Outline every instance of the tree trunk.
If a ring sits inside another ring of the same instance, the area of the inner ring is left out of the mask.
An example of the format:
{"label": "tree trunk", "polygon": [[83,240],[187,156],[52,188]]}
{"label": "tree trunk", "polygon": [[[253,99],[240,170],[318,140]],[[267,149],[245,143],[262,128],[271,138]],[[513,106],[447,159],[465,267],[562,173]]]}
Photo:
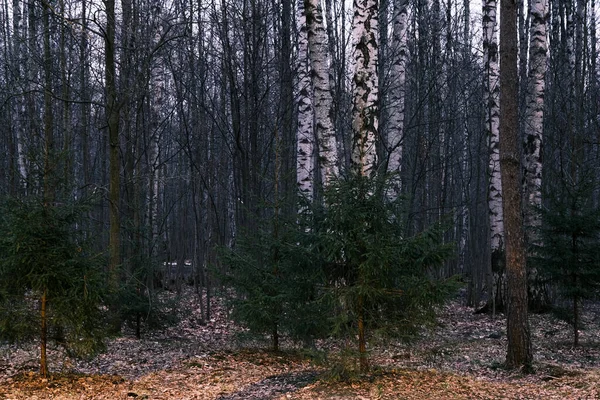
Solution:
{"label": "tree trunk", "polygon": [[376,152],[375,141],[378,131],[378,93],[379,89],[377,72],[378,60],[378,0],[354,0],[354,15],[352,27],[353,47],[353,57],[356,64],[353,80],[353,107],[352,118],[353,134],[352,167],[358,175],[371,176],[376,172]]}
{"label": "tree trunk", "polygon": [[[376,172],[376,152],[375,141],[378,131],[378,116],[379,84],[377,71],[378,63],[378,0],[354,0],[354,15],[352,27],[353,47],[353,56],[356,63],[353,81],[353,106],[352,125],[353,133],[352,166],[353,172],[362,176],[373,176]],[[369,369],[366,349],[366,331],[364,298],[360,294],[356,305],[360,371],[364,373]],[[366,277],[359,276],[358,281],[361,285],[366,281]]]}
{"label": "tree trunk", "polygon": [[[490,224],[491,256],[490,264],[494,282],[502,279],[504,272],[503,260],[504,256],[504,221],[502,201],[502,183],[499,147],[499,100],[500,94],[498,56],[498,44],[496,34],[497,30],[496,17],[497,4],[496,0],[484,0],[483,5],[483,52],[484,76],[485,131],[489,145],[489,159],[488,172],[489,176],[488,193],[488,203]],[[501,291],[503,285],[495,285],[488,303],[492,303],[492,308],[502,307],[504,295]]]}
{"label": "tree trunk", "polygon": [[[63,139],[62,145],[64,162],[63,167],[63,183],[67,191],[70,191],[74,184],[73,173],[74,156],[75,152],[73,148],[73,125],[72,112],[71,95],[70,74],[69,70],[71,66],[67,58],[71,51],[67,42],[67,29],[65,25],[61,23],[60,30],[60,74],[62,86],[62,117],[61,128]],[[59,11],[60,15],[67,15],[67,12],[64,0],[59,0]]]}
{"label": "tree trunk", "polygon": [[364,303],[362,296],[359,296],[358,303],[358,335],[359,357],[359,365],[361,373],[365,373],[369,371],[369,366],[366,348],[365,322],[364,319],[365,316]]}
{"label": "tree trunk", "polygon": [[[164,108],[168,94],[168,90],[166,84],[166,72],[165,62],[159,55],[153,59],[152,76],[151,74],[149,84],[149,91],[152,95],[152,101],[150,109],[151,114],[150,119],[150,130],[148,138],[149,145],[147,149],[149,166],[148,181],[148,197],[147,202],[148,206],[150,245],[151,251],[149,255],[152,258],[158,257],[160,225],[159,218],[161,186],[161,171],[163,167],[161,159],[161,124],[163,121],[165,112]],[[162,39],[162,29],[158,28],[154,39],[151,43],[152,48],[158,48]],[[176,259],[177,265],[175,280],[176,288],[179,284],[178,271],[182,267],[181,262],[184,260]],[[159,11],[153,13],[152,19],[156,19],[160,18]],[[177,244],[184,245],[179,240]],[[177,253],[175,259],[180,255]],[[158,21],[154,23],[158,26]],[[169,262],[173,260],[166,260]]]}
{"label": "tree trunk", "polygon": [[43,63],[44,77],[44,153],[43,180],[43,185],[44,207],[52,207],[55,199],[55,183],[53,178],[54,174],[54,132],[53,128],[54,123],[52,93],[53,80],[52,79],[52,59],[51,46],[50,23],[50,10],[47,3],[43,3],[43,55],[44,59]]}
{"label": "tree trunk", "polygon": [[41,327],[40,336],[40,375],[44,378],[48,377],[47,350],[47,322],[48,318],[47,313],[47,291],[48,290],[44,289],[40,301],[40,329]]}
{"label": "tree trunk", "polygon": [[315,129],[318,145],[319,154],[318,159],[320,173],[323,186],[327,187],[333,178],[338,177],[339,171],[337,156],[337,143],[332,120],[332,112],[333,102],[331,92],[328,57],[328,38],[324,26],[320,0],[304,0],[306,19],[308,30],[308,42],[312,73],[313,104],[315,116]]}
{"label": "tree trunk", "polygon": [[517,36],[517,12],[515,0],[501,0],[501,14],[500,69],[501,73],[500,108],[500,157],[502,176],[503,206],[506,239],[507,305],[507,328],[508,346],[506,364],[507,368],[516,368],[531,369],[532,359],[532,351],[528,317],[526,264],[520,188],[520,156],[518,146],[519,121],[518,116],[518,96],[519,92],[517,66],[518,59]]}
{"label": "tree trunk", "polygon": [[[281,19],[281,29],[278,36],[282,39],[280,47],[281,57],[279,61],[279,71],[281,75],[280,92],[278,97],[280,110],[281,126],[280,130],[282,147],[281,164],[283,171],[293,171],[297,162],[295,155],[294,148],[297,142],[294,124],[294,71],[292,61],[292,41],[291,39],[292,29],[295,13],[293,11],[291,0],[281,0],[281,12],[278,7],[276,10]],[[280,176],[282,186],[282,198],[284,198],[284,203],[281,210],[287,215],[291,214],[295,208],[295,201],[298,193],[297,176],[289,173],[285,173]]]}
{"label": "tree trunk", "polygon": [[313,123],[314,116],[313,103],[313,90],[311,82],[311,74],[309,62],[309,46],[305,11],[303,1],[298,1],[298,24],[299,28],[298,49],[298,87],[297,100],[298,104],[297,149],[297,184],[300,195],[305,197],[308,201],[312,201],[314,196],[314,171],[315,167],[314,150],[315,133]]}
{"label": "tree trunk", "polygon": [[401,193],[401,178],[404,141],[405,99],[406,81],[406,67],[408,52],[407,42],[408,30],[408,0],[396,0],[393,4],[393,32],[392,41],[394,60],[391,69],[389,96],[390,106],[388,119],[387,148],[388,153],[387,172],[396,174],[393,178],[394,186],[390,198],[395,199]]}
{"label": "tree trunk", "polygon": [[[574,347],[578,347],[579,343],[579,300],[578,296],[574,296],[573,299],[573,331],[574,335],[573,340],[573,345]],[[573,279],[573,284],[576,285],[576,275]]]}
{"label": "tree trunk", "polygon": [[[545,77],[547,65],[547,56],[546,23],[548,11],[548,0],[532,0],[530,4],[530,18],[531,24],[530,31],[528,87],[526,98],[523,151],[524,161],[524,197],[525,201],[524,222],[527,234],[527,245],[540,245],[537,232],[541,225],[541,219],[537,210],[542,204],[541,190],[542,178],[542,161],[541,156],[544,112]],[[529,303],[531,310],[540,310],[546,308],[548,304],[546,289],[537,271],[530,267],[528,273]]]}
{"label": "tree trunk", "polygon": [[[105,49],[105,66],[106,106],[105,111],[107,119],[109,148],[109,252],[109,284],[112,291],[116,293],[119,283],[119,269],[121,261],[120,218],[119,210],[120,196],[120,158],[119,125],[120,114],[117,99],[115,56],[115,0],[105,0],[106,12]],[[120,322],[116,316],[113,323],[115,330],[120,329]],[[118,304],[112,304],[114,313]]]}
{"label": "tree trunk", "polygon": [[[44,207],[49,209],[54,205],[55,188],[53,180],[53,153],[54,141],[53,128],[52,91],[52,69],[50,23],[50,11],[47,3],[43,3],[43,55],[44,77],[44,151],[43,158],[44,162],[43,169],[43,199]],[[47,287],[44,286],[40,300],[40,375],[44,378],[48,378],[47,351],[47,335],[48,329],[47,324],[48,320],[47,307]]]}
{"label": "tree trunk", "polygon": [[[24,47],[25,32],[24,32],[21,8],[21,1],[17,0],[13,0],[12,8],[13,18],[13,44],[12,53],[15,71],[14,83],[16,87],[20,86],[25,87],[26,76],[26,70],[22,67],[21,62],[25,56]],[[26,115],[25,100],[18,95],[14,100],[14,114],[17,120],[15,125],[16,158],[17,164],[15,174],[15,188],[21,188],[27,180],[26,157],[24,143],[24,119]]]}

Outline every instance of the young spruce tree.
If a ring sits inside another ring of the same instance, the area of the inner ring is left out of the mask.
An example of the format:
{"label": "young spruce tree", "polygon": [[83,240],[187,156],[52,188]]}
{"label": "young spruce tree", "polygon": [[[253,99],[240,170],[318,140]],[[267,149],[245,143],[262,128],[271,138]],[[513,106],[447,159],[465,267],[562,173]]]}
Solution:
{"label": "young spruce tree", "polygon": [[54,339],[74,355],[83,355],[93,353],[101,348],[105,337],[103,312],[105,279],[102,270],[102,256],[90,253],[83,236],[76,224],[84,208],[74,204],[48,206],[38,199],[8,200],[1,205],[0,224],[0,339],[15,341],[36,338],[40,341],[40,374],[46,378],[48,372],[46,349],[49,339]]}
{"label": "young spruce tree", "polygon": [[304,206],[296,221],[287,221],[281,217],[262,221],[258,230],[241,235],[234,249],[221,248],[221,259],[225,270],[219,272],[225,285],[233,288],[234,292],[231,298],[233,318],[248,328],[251,333],[270,335],[273,350],[279,351],[279,339],[283,335],[310,343],[316,338],[328,334],[326,305],[322,302],[323,272],[318,252],[315,251],[315,236],[310,227],[312,218],[309,206]]}
{"label": "young spruce tree", "polygon": [[452,246],[443,242],[444,225],[438,224],[413,236],[406,236],[400,197],[390,202],[383,194],[391,190],[392,179],[381,180],[362,176],[333,179],[325,192],[324,205],[306,206],[296,220],[284,222],[276,218],[250,234],[242,235],[235,249],[222,250],[222,260],[226,270],[223,277],[224,283],[233,288],[233,316],[252,332],[270,335],[274,349],[278,349],[280,335],[308,341],[317,337],[334,336],[344,339],[359,338],[358,349],[361,370],[365,371],[367,363],[367,339],[396,337],[407,339],[414,337],[423,326],[434,321],[436,306],[446,300],[456,287],[455,280],[436,280],[435,268],[452,256]]}
{"label": "young spruce tree", "polygon": [[540,211],[542,215],[541,243],[535,253],[539,255],[532,260],[553,285],[559,290],[564,297],[570,300],[573,330],[573,346],[579,345],[580,313],[583,300],[596,297],[600,286],[600,209],[594,206],[593,197],[594,188],[592,184],[595,180],[593,176],[581,176],[576,183],[567,183],[572,181],[564,179],[559,180],[562,184],[562,189],[546,195],[548,206]]}
{"label": "young spruce tree", "polygon": [[452,246],[443,242],[444,225],[437,224],[413,236],[406,235],[401,197],[391,201],[382,196],[391,190],[392,179],[371,178],[357,174],[348,178],[339,179],[326,190],[324,207],[317,222],[316,246],[325,262],[324,269],[329,296],[335,307],[333,311],[334,332],[346,338],[358,337],[358,349],[361,373],[368,369],[367,338],[388,337],[412,338],[422,326],[435,320],[435,307],[444,302],[456,287],[454,280],[435,280],[435,268],[440,266],[452,256]]}

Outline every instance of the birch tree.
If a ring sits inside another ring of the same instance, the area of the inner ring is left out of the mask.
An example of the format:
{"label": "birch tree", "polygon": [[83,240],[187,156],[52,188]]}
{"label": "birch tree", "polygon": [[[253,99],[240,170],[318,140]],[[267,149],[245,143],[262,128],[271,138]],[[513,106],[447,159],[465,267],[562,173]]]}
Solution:
{"label": "birch tree", "polygon": [[352,165],[357,175],[370,176],[374,174],[376,169],[376,152],[375,141],[378,129],[378,77],[377,73],[378,59],[378,0],[354,0],[354,14],[352,28],[353,50],[353,59],[355,63],[355,70],[353,80],[353,105],[352,122],[353,132]]}
{"label": "birch tree", "polygon": [[[21,63],[24,56],[24,34],[22,14],[20,1],[13,0],[12,4],[13,22],[13,42],[12,53],[15,85],[23,91],[24,85],[24,72]],[[16,157],[17,161],[16,176],[18,182],[15,182],[18,188],[22,182],[27,182],[27,175],[24,142],[24,125],[23,121],[26,115],[25,104],[22,96],[17,96],[12,104],[14,105],[13,114],[17,120],[15,126]]]}
{"label": "birch tree", "polygon": [[500,99],[500,158],[502,174],[503,206],[507,241],[506,246],[507,302],[507,331],[508,345],[506,363],[507,368],[516,368],[531,369],[532,351],[528,319],[526,264],[520,188],[520,160],[517,137],[519,129],[518,109],[519,81],[517,69],[517,15],[516,2],[512,0],[501,0],[500,78],[501,82]]}
{"label": "birch tree", "polygon": [[394,178],[394,187],[395,193],[391,194],[393,198],[397,197],[401,190],[401,174],[403,151],[405,108],[406,65],[408,53],[407,39],[408,17],[408,0],[400,0],[393,3],[392,38],[395,55],[395,59],[391,68],[391,85],[389,95],[390,105],[389,109],[387,138],[388,154],[388,162],[387,166],[388,172],[397,174]]}
{"label": "birch tree", "polygon": [[[491,263],[493,272],[499,270],[504,251],[504,227],[502,203],[502,189],[499,146],[499,98],[500,94],[498,56],[498,44],[496,36],[496,17],[497,5],[496,0],[483,0],[483,49],[484,83],[485,123],[485,132],[488,138],[489,146],[489,159],[488,172],[489,176],[488,193],[488,201],[491,242]],[[492,293],[493,299],[497,298],[502,301],[502,296],[496,296],[496,293]],[[501,293],[501,288],[495,289]]]}
{"label": "birch tree", "polygon": [[[530,16],[531,20],[530,33],[530,50],[527,100],[525,113],[524,158],[524,192],[527,206],[536,207],[541,206],[541,187],[542,171],[541,150],[543,129],[544,109],[545,77],[547,66],[547,55],[546,22],[548,10],[548,0],[531,0],[530,5]],[[525,213],[525,225],[529,227],[538,226],[540,222],[531,211]]]}
{"label": "birch tree", "polygon": [[313,122],[314,116],[312,100],[313,95],[310,72],[308,44],[308,37],[304,4],[301,0],[298,4],[297,22],[299,27],[298,48],[298,69],[297,74],[298,84],[297,101],[298,105],[297,148],[297,182],[299,193],[311,202],[314,195],[314,169],[315,165],[314,154],[314,127]]}
{"label": "birch tree", "polygon": [[[355,71],[353,81],[353,109],[352,122],[353,134],[352,167],[357,176],[373,176],[376,171],[376,151],[375,142],[378,126],[378,75],[377,71],[378,61],[378,0],[354,0],[354,14],[352,26],[353,50],[353,57],[355,64]],[[360,359],[360,370],[364,372],[368,369],[366,353],[365,320],[364,298],[359,294],[357,301],[358,340]],[[365,278],[359,276],[358,280],[361,281]]]}
{"label": "birch tree", "polygon": [[[542,180],[542,162],[541,158],[544,112],[545,77],[547,66],[547,50],[548,44],[546,39],[548,6],[548,0],[531,0],[530,5],[530,17],[531,23],[530,30],[528,86],[526,99],[523,146],[524,166],[523,190],[525,202],[524,223],[528,231],[528,242],[533,243],[537,242],[535,230],[540,228],[541,222],[539,215],[536,211],[542,204],[541,188]],[[537,278],[537,272],[533,268],[530,272],[529,287],[529,303],[535,308],[543,308],[545,301],[544,290]]]}
{"label": "birch tree", "polygon": [[332,120],[332,100],[329,71],[328,56],[328,40],[327,33],[324,27],[322,10],[319,0],[305,0],[306,23],[308,31],[308,43],[312,74],[313,103],[315,118],[315,130],[318,143],[319,159],[319,167],[323,186],[328,186],[332,178],[338,177],[339,169],[337,155],[337,143]]}

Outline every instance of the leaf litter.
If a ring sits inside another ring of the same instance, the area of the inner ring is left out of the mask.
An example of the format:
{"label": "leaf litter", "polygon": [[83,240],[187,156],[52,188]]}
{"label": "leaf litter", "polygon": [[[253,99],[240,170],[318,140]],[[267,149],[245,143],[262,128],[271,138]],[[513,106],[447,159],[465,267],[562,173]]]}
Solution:
{"label": "leaf litter", "polygon": [[[527,375],[502,369],[506,348],[505,318],[474,313],[458,301],[450,303],[440,310],[437,328],[428,332],[419,340],[409,344],[392,341],[377,344],[370,355],[373,372],[358,379],[339,381],[324,378],[333,361],[314,362],[292,343],[284,342],[284,352],[274,353],[239,341],[236,335],[244,330],[230,321],[228,311],[221,299],[213,299],[213,315],[210,321],[202,322],[198,297],[189,289],[181,295],[180,320],[176,326],[145,333],[140,341],[130,332],[107,342],[107,351],[89,360],[72,359],[59,348],[50,347],[49,354],[51,377],[44,381],[37,373],[38,348],[34,342],[0,346],[0,399],[182,399],[250,400],[255,399],[523,399],[600,399],[600,304],[586,304],[583,315],[585,329],[580,332],[581,346],[572,347],[572,327],[550,314],[532,314],[530,320],[534,350],[535,374]],[[333,348],[340,343],[326,341],[317,344],[324,350]]]}

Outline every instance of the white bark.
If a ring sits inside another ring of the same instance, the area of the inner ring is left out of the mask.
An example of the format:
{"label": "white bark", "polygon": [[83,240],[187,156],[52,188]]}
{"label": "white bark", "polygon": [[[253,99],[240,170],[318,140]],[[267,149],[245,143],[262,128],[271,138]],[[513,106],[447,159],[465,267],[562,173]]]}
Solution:
{"label": "white bark", "polygon": [[542,171],[541,150],[543,129],[544,109],[545,75],[547,67],[547,52],[548,48],[546,19],[548,14],[548,0],[530,0],[530,17],[531,23],[530,36],[528,88],[525,115],[524,156],[525,177],[524,182],[524,188],[526,205],[530,208],[525,214],[525,225],[529,227],[539,226],[540,222],[531,208],[541,206],[541,189]]}
{"label": "white bark", "polygon": [[354,14],[352,28],[353,50],[353,57],[355,64],[353,99],[353,113],[352,118],[353,136],[352,165],[356,172],[365,176],[370,176],[375,172],[376,164],[376,156],[375,139],[377,135],[378,127],[378,76],[377,72],[378,60],[378,0],[354,0]]}
{"label": "white bark", "polygon": [[314,172],[315,164],[314,155],[315,135],[313,121],[314,117],[314,113],[312,101],[313,93],[311,84],[308,45],[308,36],[306,22],[306,18],[303,1],[299,1],[298,4],[299,11],[297,16],[300,29],[298,41],[298,91],[296,95],[298,106],[297,149],[297,182],[299,193],[311,202],[314,196]]}
{"label": "white bark", "polygon": [[324,27],[322,10],[319,0],[305,0],[306,23],[308,30],[308,38],[309,52],[312,70],[313,102],[316,126],[315,125],[319,154],[319,165],[323,186],[327,187],[333,178],[338,177],[339,170],[337,156],[337,143],[332,118],[332,109],[333,101],[330,86],[328,55],[328,37]]}
{"label": "white bark", "polygon": [[[23,71],[21,65],[23,58],[23,24],[21,6],[21,1],[13,0],[12,8],[13,16],[13,46],[12,53],[16,75],[16,86],[21,90],[21,86],[24,82]],[[20,95],[15,97],[13,112],[16,118],[15,126],[17,153],[17,164],[20,182],[19,185],[27,180],[26,155],[26,151],[24,145],[24,122],[26,114],[25,102]]]}
{"label": "white bark", "polygon": [[394,193],[390,193],[390,197],[394,199],[398,196],[401,190],[401,173],[403,152],[405,104],[406,63],[408,55],[407,37],[408,17],[408,0],[396,0],[394,3],[394,11],[392,37],[392,43],[395,58],[391,68],[391,75],[390,80],[391,84],[389,93],[390,107],[388,119],[388,132],[387,143],[389,155],[387,168],[389,173],[394,173],[393,182],[394,182],[393,189]]}
{"label": "white bark", "polygon": [[504,229],[502,203],[502,190],[500,170],[499,139],[499,75],[497,29],[496,19],[497,5],[496,0],[483,0],[483,43],[484,81],[484,99],[486,115],[485,120],[485,130],[489,140],[490,154],[488,171],[490,176],[488,200],[491,235],[491,247],[492,253],[503,251],[504,243]]}
{"label": "white bark", "polygon": [[[155,60],[155,64],[153,69],[151,78],[152,106],[152,129],[150,138],[149,155],[149,179],[148,183],[149,191],[149,199],[148,203],[150,220],[153,255],[156,255],[157,247],[156,242],[159,236],[159,225],[158,221],[161,186],[161,148],[160,143],[161,133],[161,126],[166,117],[165,107],[168,99],[167,76],[167,72],[166,65],[162,57],[158,56]],[[155,36],[154,45],[157,46],[161,39],[162,31],[160,28]]]}

